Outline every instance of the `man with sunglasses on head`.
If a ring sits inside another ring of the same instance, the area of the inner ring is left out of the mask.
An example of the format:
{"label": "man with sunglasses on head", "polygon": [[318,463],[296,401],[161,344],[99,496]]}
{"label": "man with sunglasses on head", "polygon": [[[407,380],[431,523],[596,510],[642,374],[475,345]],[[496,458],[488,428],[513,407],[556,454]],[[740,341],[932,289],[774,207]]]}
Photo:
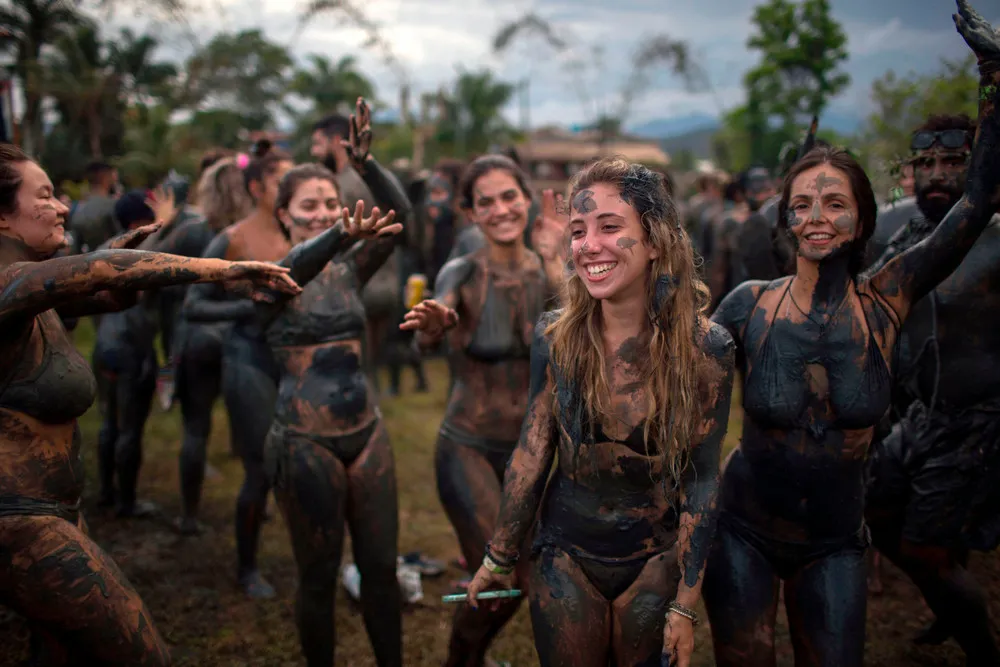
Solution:
{"label": "man with sunglasses on head", "polygon": [[[918,643],[941,643],[952,635],[966,653],[969,665],[1000,665],[1000,653],[992,637],[985,595],[966,568],[969,550],[991,551],[1000,544],[1000,372],[1000,330],[994,319],[1000,307],[1000,218],[995,218],[957,269],[931,293],[913,305],[898,338],[891,432],[872,447],[865,513],[875,546],[910,576],[937,617],[934,624],[916,639]],[[873,272],[928,236],[963,195],[969,155],[975,132],[974,122],[964,116],[933,116],[914,132],[911,145],[917,212],[891,239],[887,249],[868,272]]]}

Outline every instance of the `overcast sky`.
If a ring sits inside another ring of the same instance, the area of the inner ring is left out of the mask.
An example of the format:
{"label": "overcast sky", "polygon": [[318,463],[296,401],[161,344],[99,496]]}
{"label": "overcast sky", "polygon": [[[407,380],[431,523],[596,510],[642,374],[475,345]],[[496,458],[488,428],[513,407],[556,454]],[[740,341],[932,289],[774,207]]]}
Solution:
{"label": "overcast sky", "polygon": [[[756,62],[756,55],[745,48],[754,2],[750,0],[366,0],[357,3],[381,26],[416,93],[434,90],[454,79],[456,68],[491,67],[508,81],[530,79],[531,124],[587,122],[595,111],[584,107],[580,97],[612,105],[629,70],[629,58],[636,43],[644,36],[660,33],[687,40],[696,58],[707,71],[714,92],[691,93],[667,73],[656,76],[650,90],[634,105],[629,123],[701,112],[713,114],[742,101],[741,75]],[[941,57],[961,58],[969,51],[951,23],[954,0],[832,0],[833,15],[847,31],[850,58],[843,68],[852,76],[852,87],[834,102],[833,109],[863,116],[867,109],[871,81],[892,68],[898,72],[935,70]],[[335,59],[346,54],[357,55],[362,69],[376,81],[379,98],[394,107],[398,99],[399,77],[383,64],[377,52],[363,50],[364,34],[336,14],[318,17],[295,39],[296,0],[190,0],[201,8],[190,20],[197,36],[206,42],[215,31],[260,28],[276,43],[291,44],[295,57],[317,52]],[[570,35],[573,49],[587,53],[596,45],[604,49],[603,68],[589,67],[586,78],[588,89],[582,96],[556,54],[537,37],[520,42],[503,58],[491,55],[491,40],[500,26],[531,9]],[[983,15],[1000,25],[1000,0],[971,0]],[[170,36],[163,56],[184,54],[184,40]],[[140,27],[144,20],[120,13],[112,23]],[[514,103],[506,114],[516,122],[519,107]],[[169,36],[160,26],[157,34]]]}

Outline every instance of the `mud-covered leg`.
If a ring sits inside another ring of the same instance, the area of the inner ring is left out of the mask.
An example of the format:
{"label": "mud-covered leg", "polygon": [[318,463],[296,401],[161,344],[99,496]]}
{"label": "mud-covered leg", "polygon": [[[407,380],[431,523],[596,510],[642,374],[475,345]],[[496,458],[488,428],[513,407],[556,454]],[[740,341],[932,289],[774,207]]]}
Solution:
{"label": "mud-covered leg", "polygon": [[115,448],[115,458],[119,487],[118,516],[132,516],[148,514],[155,508],[147,503],[137,506],[137,483],[142,460],[142,441],[144,428],[151,410],[156,387],[156,371],[155,354],[151,348],[135,360],[135,367],[120,375],[117,385],[118,395],[118,437]]}
{"label": "mud-covered leg", "polygon": [[197,517],[204,480],[207,457],[207,446],[212,424],[212,412],[215,401],[219,395],[221,383],[221,365],[217,359],[215,364],[206,363],[198,357],[183,355],[178,375],[182,385],[178,389],[184,428],[183,439],[179,460],[179,467],[183,512],[179,527],[182,533],[192,533],[197,531]]}
{"label": "mud-covered leg", "polygon": [[274,590],[259,573],[257,567],[257,552],[261,527],[264,519],[269,483],[263,467],[263,447],[271,422],[276,396],[276,388],[272,375],[261,370],[259,365],[243,363],[227,363],[225,371],[229,376],[225,381],[230,387],[239,387],[237,403],[230,415],[234,436],[238,441],[240,454],[244,469],[244,480],[237,498],[236,515],[236,536],[238,556],[238,578],[246,593],[252,597],[267,598],[274,596]]}
{"label": "mud-covered leg", "polygon": [[612,645],[615,658],[614,664],[632,667],[660,667],[663,645],[663,634],[667,605],[675,597],[680,576],[676,548],[651,558],[631,586],[612,603]]}
{"label": "mud-covered leg", "polygon": [[720,521],[708,560],[702,593],[711,626],[716,665],[720,667],[773,667],[776,663],[774,632],[779,596],[780,580],[764,556]]}
{"label": "mud-covered leg", "polygon": [[94,666],[122,666],[156,667],[170,664],[169,651],[155,627],[148,611],[137,593],[109,556],[72,524],[56,517],[10,517],[0,519],[0,592],[10,606],[43,630],[47,637],[57,637],[76,663]]}
{"label": "mud-covered leg", "polygon": [[398,548],[398,508],[396,478],[393,454],[384,424],[379,423],[366,448],[347,469],[348,481],[347,521],[351,531],[353,554],[361,579],[361,602],[365,626],[372,644],[379,667],[400,667],[402,663],[402,598],[396,575]]}
{"label": "mud-covered leg", "polygon": [[333,667],[335,646],[334,601],[343,547],[345,512],[347,501],[347,474],[341,462],[328,450],[298,438],[286,438],[285,445],[289,450],[275,488],[275,495],[290,534],[299,575],[299,585],[296,598],[296,617],[302,650],[309,667]]}
{"label": "mud-covered leg", "polygon": [[797,667],[862,667],[864,650],[867,594],[867,571],[864,546],[845,548],[810,564],[785,581],[784,598]]}
{"label": "mud-covered leg", "polygon": [[[495,467],[483,452],[454,442],[443,436],[439,436],[435,457],[435,465],[439,497],[457,535],[464,558],[469,567],[477,568],[484,558],[486,544],[494,530],[502,495],[501,482]],[[489,644],[519,608],[520,600],[493,605],[481,605],[477,611],[466,605],[459,605],[454,616],[447,665],[451,667],[463,666],[474,667],[482,666]]]}
{"label": "mud-covered leg", "polygon": [[[564,552],[548,547],[532,559],[529,571],[530,597],[530,609],[536,649],[541,667],[606,667],[609,663],[609,655],[612,643],[612,619],[611,604],[596,589],[576,563]],[[662,642],[662,629],[658,641]]]}

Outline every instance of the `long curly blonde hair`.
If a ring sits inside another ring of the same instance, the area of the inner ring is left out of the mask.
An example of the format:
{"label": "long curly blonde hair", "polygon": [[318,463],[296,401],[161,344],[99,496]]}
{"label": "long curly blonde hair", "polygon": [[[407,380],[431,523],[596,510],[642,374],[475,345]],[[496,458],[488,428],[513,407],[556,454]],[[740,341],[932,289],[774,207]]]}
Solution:
{"label": "long curly blonde hair", "polygon": [[[649,246],[659,253],[649,266],[646,320],[650,351],[640,361],[647,406],[644,432],[647,454],[662,454],[666,470],[677,484],[685,470],[692,445],[699,441],[699,431],[718,371],[702,350],[698,341],[710,325],[705,315],[710,299],[709,291],[698,275],[695,257],[690,240],[680,225],[676,206],[666,191],[662,176],[643,166],[618,158],[606,158],[592,163],[576,175],[570,184],[568,202],[578,192],[600,183],[613,185],[637,212]],[[614,418],[610,404],[611,395],[607,377],[600,301],[590,296],[580,277],[572,271],[563,288],[563,310],[546,331],[551,341],[551,356],[557,366],[578,388],[586,415],[591,419]]]}
{"label": "long curly blonde hair", "polygon": [[197,189],[197,200],[208,224],[216,233],[229,225],[248,216],[253,208],[253,202],[245,186],[243,171],[232,156],[217,161],[204,171],[198,182]]}

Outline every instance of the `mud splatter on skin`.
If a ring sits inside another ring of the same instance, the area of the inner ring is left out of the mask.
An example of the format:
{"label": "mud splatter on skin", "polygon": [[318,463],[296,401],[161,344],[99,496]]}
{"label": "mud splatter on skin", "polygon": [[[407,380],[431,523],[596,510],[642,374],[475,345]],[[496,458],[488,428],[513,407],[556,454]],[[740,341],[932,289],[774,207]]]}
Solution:
{"label": "mud splatter on skin", "polygon": [[597,206],[593,197],[594,195],[592,190],[587,189],[579,192],[573,197],[572,204],[573,208],[579,212],[585,214],[596,210]]}
{"label": "mud splatter on skin", "polygon": [[[437,278],[434,300],[459,312],[459,324],[447,334],[454,378],[435,455],[439,494],[457,534],[467,561],[473,565],[482,561],[485,546],[497,518],[482,513],[495,513],[504,480],[504,467],[519,437],[529,405],[529,386],[533,365],[530,357],[534,323],[556,295],[537,256],[529,253],[519,266],[495,266],[488,261],[489,249],[485,248],[446,264]],[[455,612],[449,647],[451,661],[482,654],[493,636],[505,625],[521,603],[515,600],[494,610],[461,608]],[[519,564],[518,585],[527,588],[524,571],[529,562],[525,556]],[[526,545],[518,543],[513,550],[527,553]]]}
{"label": "mud splatter on skin", "polygon": [[[763,535],[816,548],[814,540],[844,545],[835,555],[843,566],[826,574],[838,590],[855,593],[836,600],[865,600],[865,571],[863,559],[850,560],[859,549],[857,532],[863,517],[864,456],[874,428],[888,406],[893,383],[888,366],[900,320],[905,320],[912,306],[956,270],[988,224],[992,210],[986,202],[996,193],[1000,170],[1000,159],[995,148],[1000,140],[1000,123],[991,107],[981,108],[980,133],[973,151],[965,196],[922,242],[893,252],[895,261],[881,260],[864,279],[852,280],[848,271],[849,262],[840,256],[821,263],[819,280],[808,310],[817,311],[818,300],[833,305],[847,288],[844,304],[822,330],[812,319],[788,321],[791,307],[782,304],[790,280],[744,284],[725,299],[713,317],[733,333],[742,351],[756,351],[743,364],[746,375],[744,431],[742,442],[728,463],[722,490],[723,517],[732,514],[756,544],[781,551]],[[732,626],[733,591],[757,581],[777,580],[776,564],[768,572],[729,572],[739,580],[729,583],[719,571],[720,584],[706,586],[706,602],[717,637],[732,637],[731,645],[719,642],[716,655],[750,655],[753,644],[742,645],[750,630]],[[791,613],[805,616],[811,608],[851,622],[857,621],[822,594],[830,585],[804,589]],[[840,650],[850,650],[852,663],[859,663],[864,641],[862,628],[840,632]],[[769,629],[777,599],[764,598],[764,609],[745,610],[753,627]],[[809,382],[809,372],[825,371],[825,382]],[[803,635],[797,642],[816,645],[815,639]],[[796,480],[796,485],[777,485],[774,480]],[[780,355],[764,354],[765,347],[782,350]],[[759,375],[787,380],[758,382]],[[732,562],[723,553],[712,562]],[[996,267],[995,254],[985,261]],[[766,470],[757,461],[767,461]],[[811,625],[807,618],[799,626]]]}
{"label": "mud splatter on skin", "polygon": [[638,240],[627,237],[622,237],[617,240],[616,244],[620,249],[627,250],[634,255],[633,247],[638,243]]}
{"label": "mud splatter on skin", "polygon": [[[328,555],[342,551],[345,517],[351,528],[355,560],[362,574],[362,612],[380,665],[402,665],[401,598],[396,576],[398,517],[394,465],[387,435],[380,420],[364,368],[365,313],[359,292],[393,253],[396,238],[378,237],[355,243],[339,224],[298,245],[280,262],[304,289],[298,297],[255,306],[269,346],[273,349],[280,373],[267,451],[278,499],[290,532],[299,571],[297,620],[303,652],[310,663],[330,663],[334,655],[333,607],[339,562]],[[368,159],[363,177],[377,202],[396,212],[396,221],[405,222],[410,212],[408,200],[374,160]]]}
{"label": "mud splatter on skin", "polygon": [[848,234],[853,238],[857,229],[857,219],[855,215],[848,213],[837,217],[833,222],[834,227],[841,233]]}
{"label": "mud splatter on skin", "polygon": [[[539,655],[565,657],[568,650],[589,656],[615,651],[615,664],[655,664],[662,649],[663,605],[679,591],[697,592],[712,530],[720,448],[725,433],[733,368],[732,343],[725,331],[715,328],[722,348],[706,341],[706,353],[725,368],[711,399],[718,408],[707,409],[701,431],[706,437],[694,447],[689,476],[682,481],[682,499],[666,491],[675,484],[664,480],[664,463],[655,446],[645,443],[642,430],[646,407],[642,389],[641,339],[625,341],[609,362],[610,414],[606,419],[587,416],[578,386],[551,363],[544,331],[557,315],[549,312],[539,320],[532,349],[531,401],[519,443],[509,462],[503,502],[492,542],[501,553],[513,553],[531,529],[558,450],[558,461],[541,514],[533,549],[544,554],[533,561],[531,605],[535,627],[554,628],[553,636],[535,634]],[[606,615],[611,600],[614,625],[634,641],[606,645],[603,634],[594,630],[613,620]],[[669,577],[666,558],[679,570]],[[587,644],[591,638],[598,638],[600,645]]]}
{"label": "mud splatter on skin", "polygon": [[841,180],[835,177],[828,176],[825,172],[820,172],[815,179],[815,188],[821,196],[824,189],[829,186],[834,186],[842,184]]}

